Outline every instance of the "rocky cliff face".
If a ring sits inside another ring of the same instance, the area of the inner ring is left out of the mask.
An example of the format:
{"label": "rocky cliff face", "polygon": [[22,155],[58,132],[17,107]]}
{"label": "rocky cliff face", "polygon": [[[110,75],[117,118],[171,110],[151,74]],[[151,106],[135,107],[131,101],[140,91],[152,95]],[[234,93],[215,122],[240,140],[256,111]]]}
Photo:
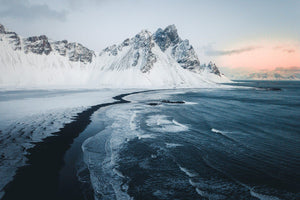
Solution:
{"label": "rocky cliff face", "polygon": [[82,45],[74,42],[69,44],[67,40],[61,40],[63,41],[58,41],[50,43],[56,52],[63,56],[67,56],[71,62],[72,61],[76,62],[79,61],[85,63],[91,63],[95,55],[94,51],[90,50]]}
{"label": "rocky cliff face", "polygon": [[195,72],[199,72],[201,71],[201,67],[200,62],[192,46],[190,45],[188,40],[182,40],[179,36],[176,28],[175,25],[170,25],[163,30],[160,28],[154,33],[153,37],[155,41],[163,52],[170,51],[171,55],[184,69],[188,69]]}
{"label": "rocky cliff face", "polygon": [[51,51],[52,53],[52,48],[49,42],[47,37],[44,35],[40,35],[42,36],[35,36],[26,38],[23,40],[24,48],[25,53],[29,53],[29,52],[42,55],[42,54],[49,55]]}
{"label": "rocky cliff face", "polygon": [[117,57],[119,54],[123,54],[124,52],[128,52],[124,56],[122,60],[124,62],[119,64],[121,65],[116,65],[116,63],[114,68],[123,69],[131,68],[129,67],[135,68],[139,67],[138,68],[144,73],[148,72],[153,66],[157,59],[156,55],[152,52],[152,50],[155,45],[155,43],[150,32],[146,30],[143,30],[132,38],[124,40],[120,45],[114,45],[106,48],[100,53],[100,57],[106,54],[106,55],[113,56]]}
{"label": "rocky cliff face", "polygon": [[205,69],[212,73],[217,74],[215,75],[221,76],[221,74],[215,63],[211,62],[209,62],[208,65],[204,64],[203,66],[202,64],[202,69]]}
{"label": "rocky cliff face", "polygon": [[49,41],[48,37],[44,35],[38,36],[34,36],[26,38],[21,38],[14,32],[6,31],[4,26],[0,24],[0,40],[7,40],[11,45],[14,50],[23,50],[26,54],[31,53],[42,55],[48,55],[53,52],[54,53],[58,53],[59,55],[68,57],[69,60],[75,62],[79,61],[85,63],[91,63],[95,55],[94,51],[90,50],[82,45],[78,43],[69,43],[65,40],[61,41]]}
{"label": "rocky cliff face", "polygon": [[5,39],[9,42],[14,50],[21,50],[21,42],[20,38],[15,32],[7,31],[6,31],[4,26],[0,24],[0,33],[2,36],[2,37],[0,36],[0,41],[1,41]]}
{"label": "rocky cliff face", "polygon": [[1,23],[0,25],[0,34],[4,34],[5,32],[5,28]]}
{"label": "rocky cliff face", "polygon": [[170,46],[174,46],[178,44],[178,43],[182,41],[179,37],[177,31],[176,27],[174,25],[170,25],[163,30],[160,28],[154,33],[153,37],[155,41],[163,52],[165,52]]}

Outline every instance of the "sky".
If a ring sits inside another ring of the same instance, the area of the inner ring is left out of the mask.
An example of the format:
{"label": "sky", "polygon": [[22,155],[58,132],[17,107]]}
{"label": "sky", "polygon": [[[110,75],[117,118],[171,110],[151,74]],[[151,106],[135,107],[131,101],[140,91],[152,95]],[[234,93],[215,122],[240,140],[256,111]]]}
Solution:
{"label": "sky", "polygon": [[188,39],[198,54],[201,63],[212,61],[222,68],[227,68],[251,71],[264,70],[269,70],[280,68],[300,67],[300,0],[167,0],[0,0],[0,23],[24,37],[44,34],[55,41],[65,39],[78,42],[98,52],[110,45],[122,42],[124,39],[132,37],[143,29],[154,32],[159,28],[163,28],[171,24],[175,24],[182,39]]}

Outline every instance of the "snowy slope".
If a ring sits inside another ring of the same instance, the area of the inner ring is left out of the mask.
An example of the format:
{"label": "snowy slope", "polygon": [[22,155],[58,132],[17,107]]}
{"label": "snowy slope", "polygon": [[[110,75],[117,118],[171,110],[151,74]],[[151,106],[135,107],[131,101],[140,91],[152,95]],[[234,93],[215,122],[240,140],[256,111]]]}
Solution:
{"label": "snowy slope", "polygon": [[19,87],[17,88],[40,87],[44,87],[59,86],[66,87],[70,86],[79,87],[85,85],[90,76],[90,72],[89,68],[83,68],[80,62],[70,62],[67,58],[51,53],[48,55],[40,55],[32,53],[25,53],[21,51],[15,51],[2,42],[1,41],[0,50],[0,87],[2,88]]}
{"label": "snowy slope", "polygon": [[213,69],[211,64],[207,65],[201,65],[199,60],[188,40],[183,40],[179,37],[175,26],[172,25],[163,30],[159,29],[153,34],[148,31],[144,30],[139,33],[132,38],[124,40],[121,44],[108,47],[97,55],[91,50],[77,43],[69,43],[65,40],[61,41],[51,41],[45,36],[38,36],[26,38],[22,38],[13,32],[7,31],[0,24],[0,88],[148,88],[199,87],[213,87],[215,82],[228,82],[229,80],[221,74],[217,68]]}

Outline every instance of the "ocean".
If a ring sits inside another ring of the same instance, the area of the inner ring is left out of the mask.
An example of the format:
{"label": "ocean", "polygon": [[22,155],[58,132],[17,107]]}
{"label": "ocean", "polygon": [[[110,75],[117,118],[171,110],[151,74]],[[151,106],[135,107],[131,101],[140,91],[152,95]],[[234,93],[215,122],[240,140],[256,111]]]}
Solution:
{"label": "ocean", "polygon": [[84,141],[82,145],[84,164],[80,164],[79,176],[82,182],[90,182],[96,199],[160,199],[282,199],[291,200],[300,198],[300,82],[278,81],[241,81],[231,84],[227,84],[228,88],[159,90],[132,95],[126,98],[132,103],[113,106],[97,111],[92,118],[92,122],[83,134],[91,134],[90,130],[94,131],[93,135]]}

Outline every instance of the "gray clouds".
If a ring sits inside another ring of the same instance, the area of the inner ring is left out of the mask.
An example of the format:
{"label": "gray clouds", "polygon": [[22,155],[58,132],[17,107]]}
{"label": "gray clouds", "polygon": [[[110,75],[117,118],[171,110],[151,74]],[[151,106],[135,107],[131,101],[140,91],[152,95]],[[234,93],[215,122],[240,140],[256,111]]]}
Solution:
{"label": "gray clouds", "polygon": [[293,49],[284,49],[283,51],[287,53],[294,53],[296,51]]}
{"label": "gray clouds", "polygon": [[96,6],[108,0],[66,0],[66,1],[72,9],[75,8],[86,6],[92,6],[96,5]]}
{"label": "gray clouds", "polygon": [[51,8],[48,5],[44,4],[35,4],[31,3],[27,0],[0,0],[1,7],[0,10],[0,17],[4,18],[23,19],[25,20],[28,19],[32,20],[41,18],[58,20],[63,21],[66,19],[66,14],[68,13],[64,10],[62,11],[58,11]]}
{"label": "gray clouds", "polygon": [[286,53],[295,53],[295,49],[291,48],[290,48],[287,46],[276,46],[272,49],[276,50],[280,50]]}
{"label": "gray clouds", "polygon": [[211,47],[213,46],[208,46],[203,48],[205,48],[205,54],[209,56],[220,56],[229,55],[240,54],[246,52],[248,52],[261,48],[260,46],[250,46],[237,49],[227,50],[216,50]]}

